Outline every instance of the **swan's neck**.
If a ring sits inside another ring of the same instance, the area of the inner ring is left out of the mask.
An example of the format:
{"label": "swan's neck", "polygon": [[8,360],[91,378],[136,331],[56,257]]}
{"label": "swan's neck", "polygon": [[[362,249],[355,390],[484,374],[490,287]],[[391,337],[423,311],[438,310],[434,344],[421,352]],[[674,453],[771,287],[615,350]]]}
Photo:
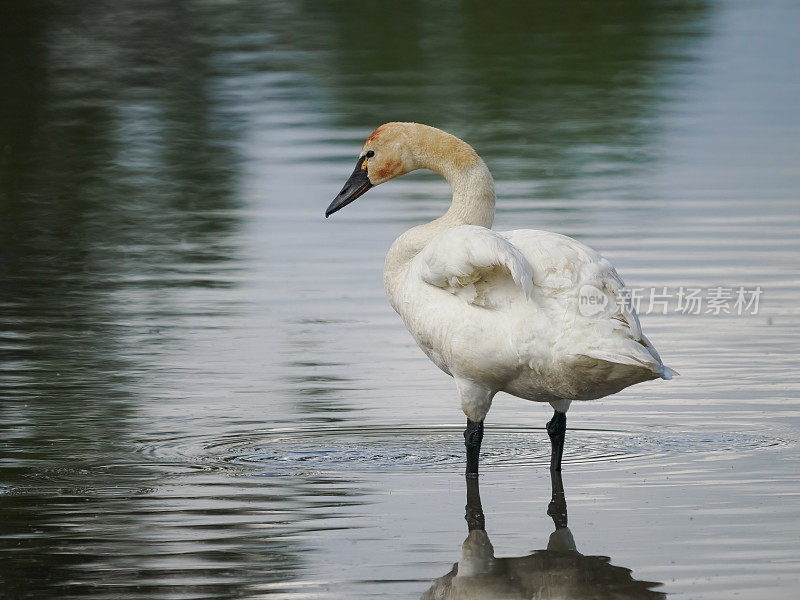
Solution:
{"label": "swan's neck", "polygon": [[440,229],[464,225],[476,225],[491,228],[493,222],[495,209],[495,195],[493,179],[488,169],[482,160],[478,158],[476,163],[466,170],[445,172],[439,171],[450,183],[452,194],[451,204],[444,216],[430,223],[440,225]]}
{"label": "swan's neck", "polygon": [[440,130],[425,126],[417,125],[412,138],[412,152],[416,168],[427,169],[441,174],[449,183],[452,191],[452,200],[450,208],[443,217],[432,222],[427,230],[439,230],[460,225],[477,225],[490,228],[494,219],[495,196],[493,179],[487,167],[471,146],[459,138]]}
{"label": "swan's neck", "polygon": [[450,184],[452,195],[451,205],[443,216],[435,220],[408,230],[395,241],[386,257],[385,278],[398,277],[411,260],[422,250],[433,237],[447,229],[462,225],[474,225],[491,228],[494,218],[495,200],[494,181],[486,165],[469,145],[454,136],[433,129],[432,139],[422,140],[414,153],[418,168],[425,168],[441,174]]}

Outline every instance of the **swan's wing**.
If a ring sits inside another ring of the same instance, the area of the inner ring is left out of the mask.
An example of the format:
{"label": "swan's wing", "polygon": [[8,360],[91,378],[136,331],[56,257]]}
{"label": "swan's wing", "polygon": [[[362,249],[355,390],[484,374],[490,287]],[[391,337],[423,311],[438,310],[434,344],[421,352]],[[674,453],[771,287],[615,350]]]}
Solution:
{"label": "swan's wing", "polygon": [[[586,358],[650,370],[656,376],[670,379],[676,372],[663,364],[657,351],[644,335],[637,315],[623,281],[609,261],[587,246],[569,237],[550,232],[534,230],[517,230],[501,233],[505,238],[525,256],[533,271],[535,296],[542,302],[549,300],[553,315],[559,314],[563,320],[562,330],[571,334],[560,336],[559,342],[565,345],[562,351],[569,352],[581,348],[576,354]],[[581,308],[580,301],[594,291],[606,297],[607,303],[603,311],[596,314]]]}
{"label": "swan's wing", "polygon": [[459,297],[467,303],[490,308],[500,305],[521,293],[527,297],[531,297],[533,286],[533,270],[524,255],[499,233],[479,226],[464,225],[446,230],[432,239],[412,261],[408,275]]}
{"label": "swan's wing", "polygon": [[503,232],[499,234],[523,255],[531,266],[535,285],[540,291],[577,290],[580,285],[586,282],[595,282],[606,279],[615,280],[621,286],[625,286],[611,264],[594,250],[572,238],[552,232],[528,229]]}

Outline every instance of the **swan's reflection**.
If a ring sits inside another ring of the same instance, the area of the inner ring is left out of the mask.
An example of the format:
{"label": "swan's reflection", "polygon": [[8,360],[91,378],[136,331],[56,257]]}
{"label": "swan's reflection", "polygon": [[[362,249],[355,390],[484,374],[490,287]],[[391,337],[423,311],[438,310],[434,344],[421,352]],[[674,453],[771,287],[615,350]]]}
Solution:
{"label": "swan's reflection", "polygon": [[552,497],[547,512],[553,519],[555,530],[550,535],[546,550],[538,550],[527,556],[511,558],[495,558],[493,547],[485,530],[485,521],[480,499],[478,479],[467,479],[467,494],[466,517],[469,533],[462,547],[462,557],[449,573],[435,581],[433,586],[422,596],[422,600],[492,600],[541,599],[622,600],[626,599],[647,600],[665,599],[665,594],[653,590],[659,583],[634,580],[629,569],[612,565],[607,557],[582,555],[577,550],[573,536],[567,525],[567,511],[561,473],[551,471]]}

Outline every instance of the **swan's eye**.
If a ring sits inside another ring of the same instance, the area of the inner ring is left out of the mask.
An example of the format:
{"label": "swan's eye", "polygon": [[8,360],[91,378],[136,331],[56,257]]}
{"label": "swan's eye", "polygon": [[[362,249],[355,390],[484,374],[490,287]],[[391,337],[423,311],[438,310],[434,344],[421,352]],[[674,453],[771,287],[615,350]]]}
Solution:
{"label": "swan's eye", "polygon": [[375,153],[373,150],[368,150],[365,156],[368,158],[369,158],[373,157]]}

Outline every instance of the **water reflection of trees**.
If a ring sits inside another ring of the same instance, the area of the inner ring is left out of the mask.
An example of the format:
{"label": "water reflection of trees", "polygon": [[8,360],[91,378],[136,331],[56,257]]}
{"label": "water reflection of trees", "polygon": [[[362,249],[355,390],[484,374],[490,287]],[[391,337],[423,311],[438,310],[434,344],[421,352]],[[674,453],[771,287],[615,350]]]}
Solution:
{"label": "water reflection of trees", "polygon": [[666,94],[664,74],[692,58],[688,49],[704,31],[705,4],[695,1],[571,3],[548,1],[507,3],[453,2],[434,3],[410,2],[399,11],[386,4],[348,11],[344,17],[337,3],[313,4],[315,29],[300,37],[311,46],[325,44],[328,50],[314,55],[309,65],[333,100],[332,111],[341,125],[363,129],[387,120],[418,120],[449,129],[471,141],[498,164],[490,165],[497,176],[542,181],[542,194],[560,197],[577,194],[585,174],[603,172],[620,175],[647,163],[657,152],[655,136],[658,112]]}
{"label": "water reflection of trees", "polygon": [[[195,22],[174,3],[129,3],[95,4],[53,3],[48,10],[21,2],[5,8],[3,28],[4,87],[15,92],[0,95],[0,237],[4,241],[0,263],[2,327],[13,340],[2,347],[4,395],[27,397],[39,393],[38,408],[47,405],[61,417],[47,419],[49,439],[74,424],[67,416],[74,413],[87,440],[97,443],[106,437],[84,429],[93,410],[113,412],[112,423],[124,422],[125,408],[111,402],[129,394],[125,381],[133,369],[122,323],[135,317],[129,305],[150,300],[157,315],[164,286],[225,284],[225,279],[196,266],[227,259],[232,251],[225,237],[237,223],[225,210],[236,203],[231,192],[234,162],[210,94],[211,67],[205,63],[210,49],[202,31],[208,24]],[[202,275],[181,278],[181,271]]]}
{"label": "water reflection of trees", "polygon": [[136,535],[139,520],[134,507],[160,476],[131,457],[138,403],[136,382],[142,370],[136,344],[148,341],[147,322],[171,310],[169,287],[227,285],[225,274],[202,266],[227,260],[233,251],[227,237],[238,224],[228,209],[237,206],[232,187],[236,160],[228,146],[236,127],[226,127],[214,103],[207,19],[170,2],[32,3],[6,2],[0,10],[0,62],[4,93],[0,95],[0,405],[5,462],[0,473],[0,515],[3,558],[0,573],[5,593],[18,597],[63,597],[62,581],[83,579],[71,569],[100,555],[146,554],[146,543]]}

